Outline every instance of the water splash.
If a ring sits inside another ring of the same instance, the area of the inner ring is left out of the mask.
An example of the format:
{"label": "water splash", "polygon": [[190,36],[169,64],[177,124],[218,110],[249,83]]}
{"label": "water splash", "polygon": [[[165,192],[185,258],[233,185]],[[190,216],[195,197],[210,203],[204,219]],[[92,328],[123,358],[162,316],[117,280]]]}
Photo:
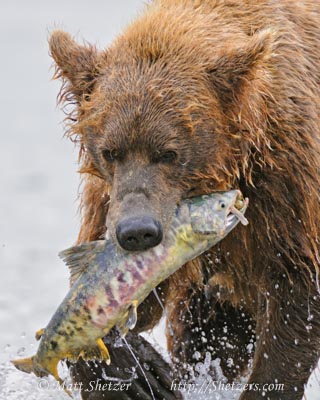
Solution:
{"label": "water splash", "polygon": [[156,400],[150,383],[147,377],[143,368],[138,359],[135,355],[131,347],[127,341],[125,337],[123,337],[122,340],[124,341],[132,356],[136,362],[142,373],[146,381],[149,388],[150,392],[151,395],[153,400]]}
{"label": "water splash", "polygon": [[154,294],[163,311],[163,314],[167,321],[167,325],[169,330],[170,336],[174,337],[174,333],[171,322],[168,317],[167,312],[164,306],[162,301],[159,296],[155,287],[153,290],[153,292]]}

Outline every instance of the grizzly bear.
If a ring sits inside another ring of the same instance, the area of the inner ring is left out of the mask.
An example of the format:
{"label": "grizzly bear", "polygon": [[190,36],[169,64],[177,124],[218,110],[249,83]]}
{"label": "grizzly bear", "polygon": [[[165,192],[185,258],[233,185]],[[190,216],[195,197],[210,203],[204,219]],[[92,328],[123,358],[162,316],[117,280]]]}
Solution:
{"label": "grizzly bear", "polygon": [[[115,332],[105,338],[111,352],[112,364],[84,363],[81,359],[71,368],[75,379],[84,383],[83,399],[165,399],[182,398],[171,381],[175,378],[187,379],[196,375],[195,366],[210,354],[212,360],[219,359],[224,376],[231,382],[242,375],[250,373],[248,384],[241,396],[241,400],[278,399],[301,400],[306,382],[319,357],[320,341],[319,265],[320,260],[320,3],[316,0],[155,0],[105,51],[88,44],[79,45],[64,31],[54,31],[50,38],[50,50],[57,67],[55,76],[64,80],[59,100],[68,106],[68,135],[79,143],[83,190],[81,194],[82,223],[77,243],[101,239],[106,235],[122,248],[131,251],[143,250],[158,245],[167,233],[176,205],[184,198],[220,190],[240,189],[250,202],[247,216],[250,222],[248,227],[239,226],[218,245],[197,259],[185,265],[157,288],[160,300],[153,293],[139,306],[137,327],[126,337],[130,348],[119,346]],[[163,314],[161,301],[166,309],[168,348],[172,362],[171,366],[138,334],[155,326]],[[133,381],[128,392],[88,390],[90,380],[109,382],[111,376]],[[132,370],[136,365],[130,349],[146,371]],[[272,390],[278,383],[282,390]]]}

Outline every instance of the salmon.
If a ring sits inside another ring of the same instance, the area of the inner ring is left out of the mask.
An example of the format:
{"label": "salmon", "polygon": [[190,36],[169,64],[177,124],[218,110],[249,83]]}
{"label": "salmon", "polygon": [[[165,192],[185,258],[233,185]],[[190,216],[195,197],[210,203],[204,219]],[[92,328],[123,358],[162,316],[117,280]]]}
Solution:
{"label": "salmon", "polygon": [[115,325],[123,336],[136,325],[137,317],[137,307],[155,287],[171,275],[184,264],[210,248],[221,240],[240,222],[245,225],[249,223],[244,216],[248,203],[247,199],[243,199],[241,192],[236,190],[225,192],[218,192],[183,200],[177,208],[170,228],[162,243],[151,249],[140,252],[128,252],[120,248],[110,240],[95,241],[72,247],[61,252],[60,256],[69,267],[73,284],[66,296],[54,314],[46,328],[37,332],[36,336],[40,341],[37,352],[33,357],[12,361],[16,368],[27,373],[33,372],[38,376],[52,375],[62,384],[64,384],[57,371],[58,362],[64,359],[76,360],[80,357],[86,360],[99,359],[110,363],[109,352],[102,339]]}

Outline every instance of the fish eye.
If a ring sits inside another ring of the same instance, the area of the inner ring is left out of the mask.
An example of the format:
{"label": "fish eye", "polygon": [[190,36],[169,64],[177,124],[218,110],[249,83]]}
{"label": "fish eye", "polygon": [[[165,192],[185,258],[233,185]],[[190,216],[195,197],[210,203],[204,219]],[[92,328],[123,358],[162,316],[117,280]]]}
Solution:
{"label": "fish eye", "polygon": [[220,206],[223,210],[226,206],[226,204],[224,202],[220,202]]}

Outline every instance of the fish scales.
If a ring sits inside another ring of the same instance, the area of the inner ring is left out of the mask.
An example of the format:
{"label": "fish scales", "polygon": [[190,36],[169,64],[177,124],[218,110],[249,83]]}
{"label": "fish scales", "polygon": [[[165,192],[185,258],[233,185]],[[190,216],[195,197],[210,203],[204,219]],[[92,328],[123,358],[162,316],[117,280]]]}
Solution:
{"label": "fish scales", "polygon": [[14,360],[13,364],[20,370],[40,376],[51,374],[61,383],[63,383],[58,374],[57,367],[59,361],[66,358],[73,360],[82,357],[86,359],[103,359],[110,363],[108,351],[101,339],[116,325],[123,336],[134,327],[137,317],[137,307],[155,287],[188,261],[198,256],[224,238],[240,222],[247,224],[244,214],[249,201],[244,200],[240,191],[233,190],[228,192],[220,192],[184,200],[177,209],[170,228],[161,244],[143,252],[126,252],[109,240],[88,243],[68,249],[60,253],[70,269],[73,284],[68,293],[54,314],[46,328],[37,332],[37,337],[41,338],[37,353],[33,357],[20,360]]}

